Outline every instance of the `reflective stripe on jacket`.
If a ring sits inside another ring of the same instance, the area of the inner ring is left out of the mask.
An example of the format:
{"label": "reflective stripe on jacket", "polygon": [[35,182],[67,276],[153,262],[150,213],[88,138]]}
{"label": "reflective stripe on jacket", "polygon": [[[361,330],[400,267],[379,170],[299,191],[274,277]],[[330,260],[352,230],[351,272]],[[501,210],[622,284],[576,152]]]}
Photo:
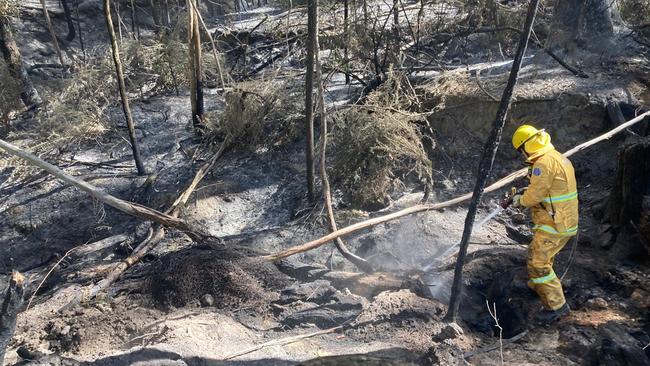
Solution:
{"label": "reflective stripe on jacket", "polygon": [[570,161],[556,150],[551,150],[535,160],[529,171],[529,177],[530,183],[528,188],[522,196],[520,202],[522,206],[531,208],[534,230],[541,231],[554,236],[572,236],[577,233],[578,223],[578,195],[574,169]]}

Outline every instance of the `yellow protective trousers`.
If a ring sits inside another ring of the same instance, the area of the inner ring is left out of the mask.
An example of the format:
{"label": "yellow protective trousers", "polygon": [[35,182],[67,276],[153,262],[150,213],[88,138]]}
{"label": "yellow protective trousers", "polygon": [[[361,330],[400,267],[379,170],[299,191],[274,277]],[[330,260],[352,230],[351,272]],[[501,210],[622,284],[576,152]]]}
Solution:
{"label": "yellow protective trousers", "polygon": [[571,237],[552,236],[541,231],[536,231],[532,241],[529,246],[528,254],[527,267],[529,277],[528,286],[536,292],[540,298],[545,309],[550,310],[556,310],[562,307],[566,303],[560,279],[554,271],[553,266],[554,257],[564,247]]}

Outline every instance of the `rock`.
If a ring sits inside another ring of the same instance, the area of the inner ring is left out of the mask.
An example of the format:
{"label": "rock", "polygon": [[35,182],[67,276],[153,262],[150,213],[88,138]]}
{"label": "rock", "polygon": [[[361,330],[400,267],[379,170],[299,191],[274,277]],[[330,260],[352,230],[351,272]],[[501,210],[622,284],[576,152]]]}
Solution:
{"label": "rock", "polygon": [[354,294],[350,292],[347,289],[343,292],[337,291],[332,297],[333,300],[336,301],[336,307],[343,309],[363,309],[367,303],[367,300],[363,297]]}
{"label": "rock", "polygon": [[604,249],[610,249],[615,242],[616,236],[613,229],[611,225],[602,225],[599,229],[599,237],[597,242],[600,247]]}
{"label": "rock", "polygon": [[527,224],[528,222],[528,220],[527,215],[521,212],[517,212],[512,215],[511,214],[511,219],[514,224],[520,225]]}
{"label": "rock", "polygon": [[210,294],[205,294],[201,297],[200,302],[203,307],[210,307],[214,305],[215,303],[214,297]]}
{"label": "rock", "polygon": [[61,331],[60,330],[60,335],[62,336],[66,336],[70,333],[71,327],[70,325],[65,325]]}
{"label": "rock", "polygon": [[436,342],[442,342],[448,339],[454,339],[464,334],[463,330],[457,323],[453,322],[454,323],[445,323],[441,324],[441,327],[435,330],[432,336],[432,340]]}
{"label": "rock", "polygon": [[431,347],[423,357],[421,361],[421,365],[431,366],[436,365],[449,366],[453,365],[455,366],[464,364],[463,358],[463,354],[459,347],[455,345],[453,341],[448,339],[437,345]]}
{"label": "rock", "polygon": [[25,360],[34,360],[42,357],[45,355],[41,352],[35,351],[29,349],[25,346],[20,346],[16,351],[19,357],[20,357]]}
{"label": "rock", "polygon": [[606,300],[601,297],[596,297],[588,300],[586,304],[588,308],[596,310],[602,310],[606,309],[610,306],[609,305]]}
{"label": "rock", "polygon": [[533,235],[528,233],[524,230],[523,229],[519,229],[511,225],[505,225],[507,236],[515,241],[519,243],[528,243],[532,241]]}
{"label": "rock", "polygon": [[637,307],[644,309],[650,309],[650,293],[642,289],[635,289],[630,296],[630,298]]}

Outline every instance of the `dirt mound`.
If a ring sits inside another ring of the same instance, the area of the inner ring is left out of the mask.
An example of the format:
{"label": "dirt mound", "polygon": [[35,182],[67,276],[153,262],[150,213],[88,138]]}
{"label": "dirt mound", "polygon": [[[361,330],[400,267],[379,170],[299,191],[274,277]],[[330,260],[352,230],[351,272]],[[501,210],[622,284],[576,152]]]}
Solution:
{"label": "dirt mound", "polygon": [[423,298],[408,290],[392,291],[383,292],[374,298],[373,302],[360,314],[356,321],[360,325],[350,330],[346,334],[356,339],[368,342],[375,340],[388,340],[392,342],[402,342],[409,345],[413,349],[423,352],[431,345],[431,336],[439,325],[440,320],[444,314],[445,310],[443,305],[437,301]]}
{"label": "dirt mound", "polygon": [[158,305],[180,307],[201,301],[205,305],[225,309],[233,309],[248,305],[258,305],[277,299],[277,291],[289,282],[289,278],[277,270],[273,264],[255,258],[244,249],[228,248],[215,244],[203,244],[166,255],[154,269],[149,287],[153,298]]}

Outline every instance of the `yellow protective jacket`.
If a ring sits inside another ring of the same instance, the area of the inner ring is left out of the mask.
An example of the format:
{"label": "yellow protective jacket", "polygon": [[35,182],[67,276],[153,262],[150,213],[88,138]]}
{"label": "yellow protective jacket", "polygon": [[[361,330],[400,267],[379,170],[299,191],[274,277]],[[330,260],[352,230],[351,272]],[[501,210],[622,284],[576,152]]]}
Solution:
{"label": "yellow protective jacket", "polygon": [[533,164],[529,169],[529,176],[530,184],[520,200],[520,204],[531,209],[534,226],[533,230],[544,232],[553,236],[572,236],[577,234],[579,216],[578,211],[578,195],[574,169],[570,161],[556,150],[552,149],[534,160]]}

